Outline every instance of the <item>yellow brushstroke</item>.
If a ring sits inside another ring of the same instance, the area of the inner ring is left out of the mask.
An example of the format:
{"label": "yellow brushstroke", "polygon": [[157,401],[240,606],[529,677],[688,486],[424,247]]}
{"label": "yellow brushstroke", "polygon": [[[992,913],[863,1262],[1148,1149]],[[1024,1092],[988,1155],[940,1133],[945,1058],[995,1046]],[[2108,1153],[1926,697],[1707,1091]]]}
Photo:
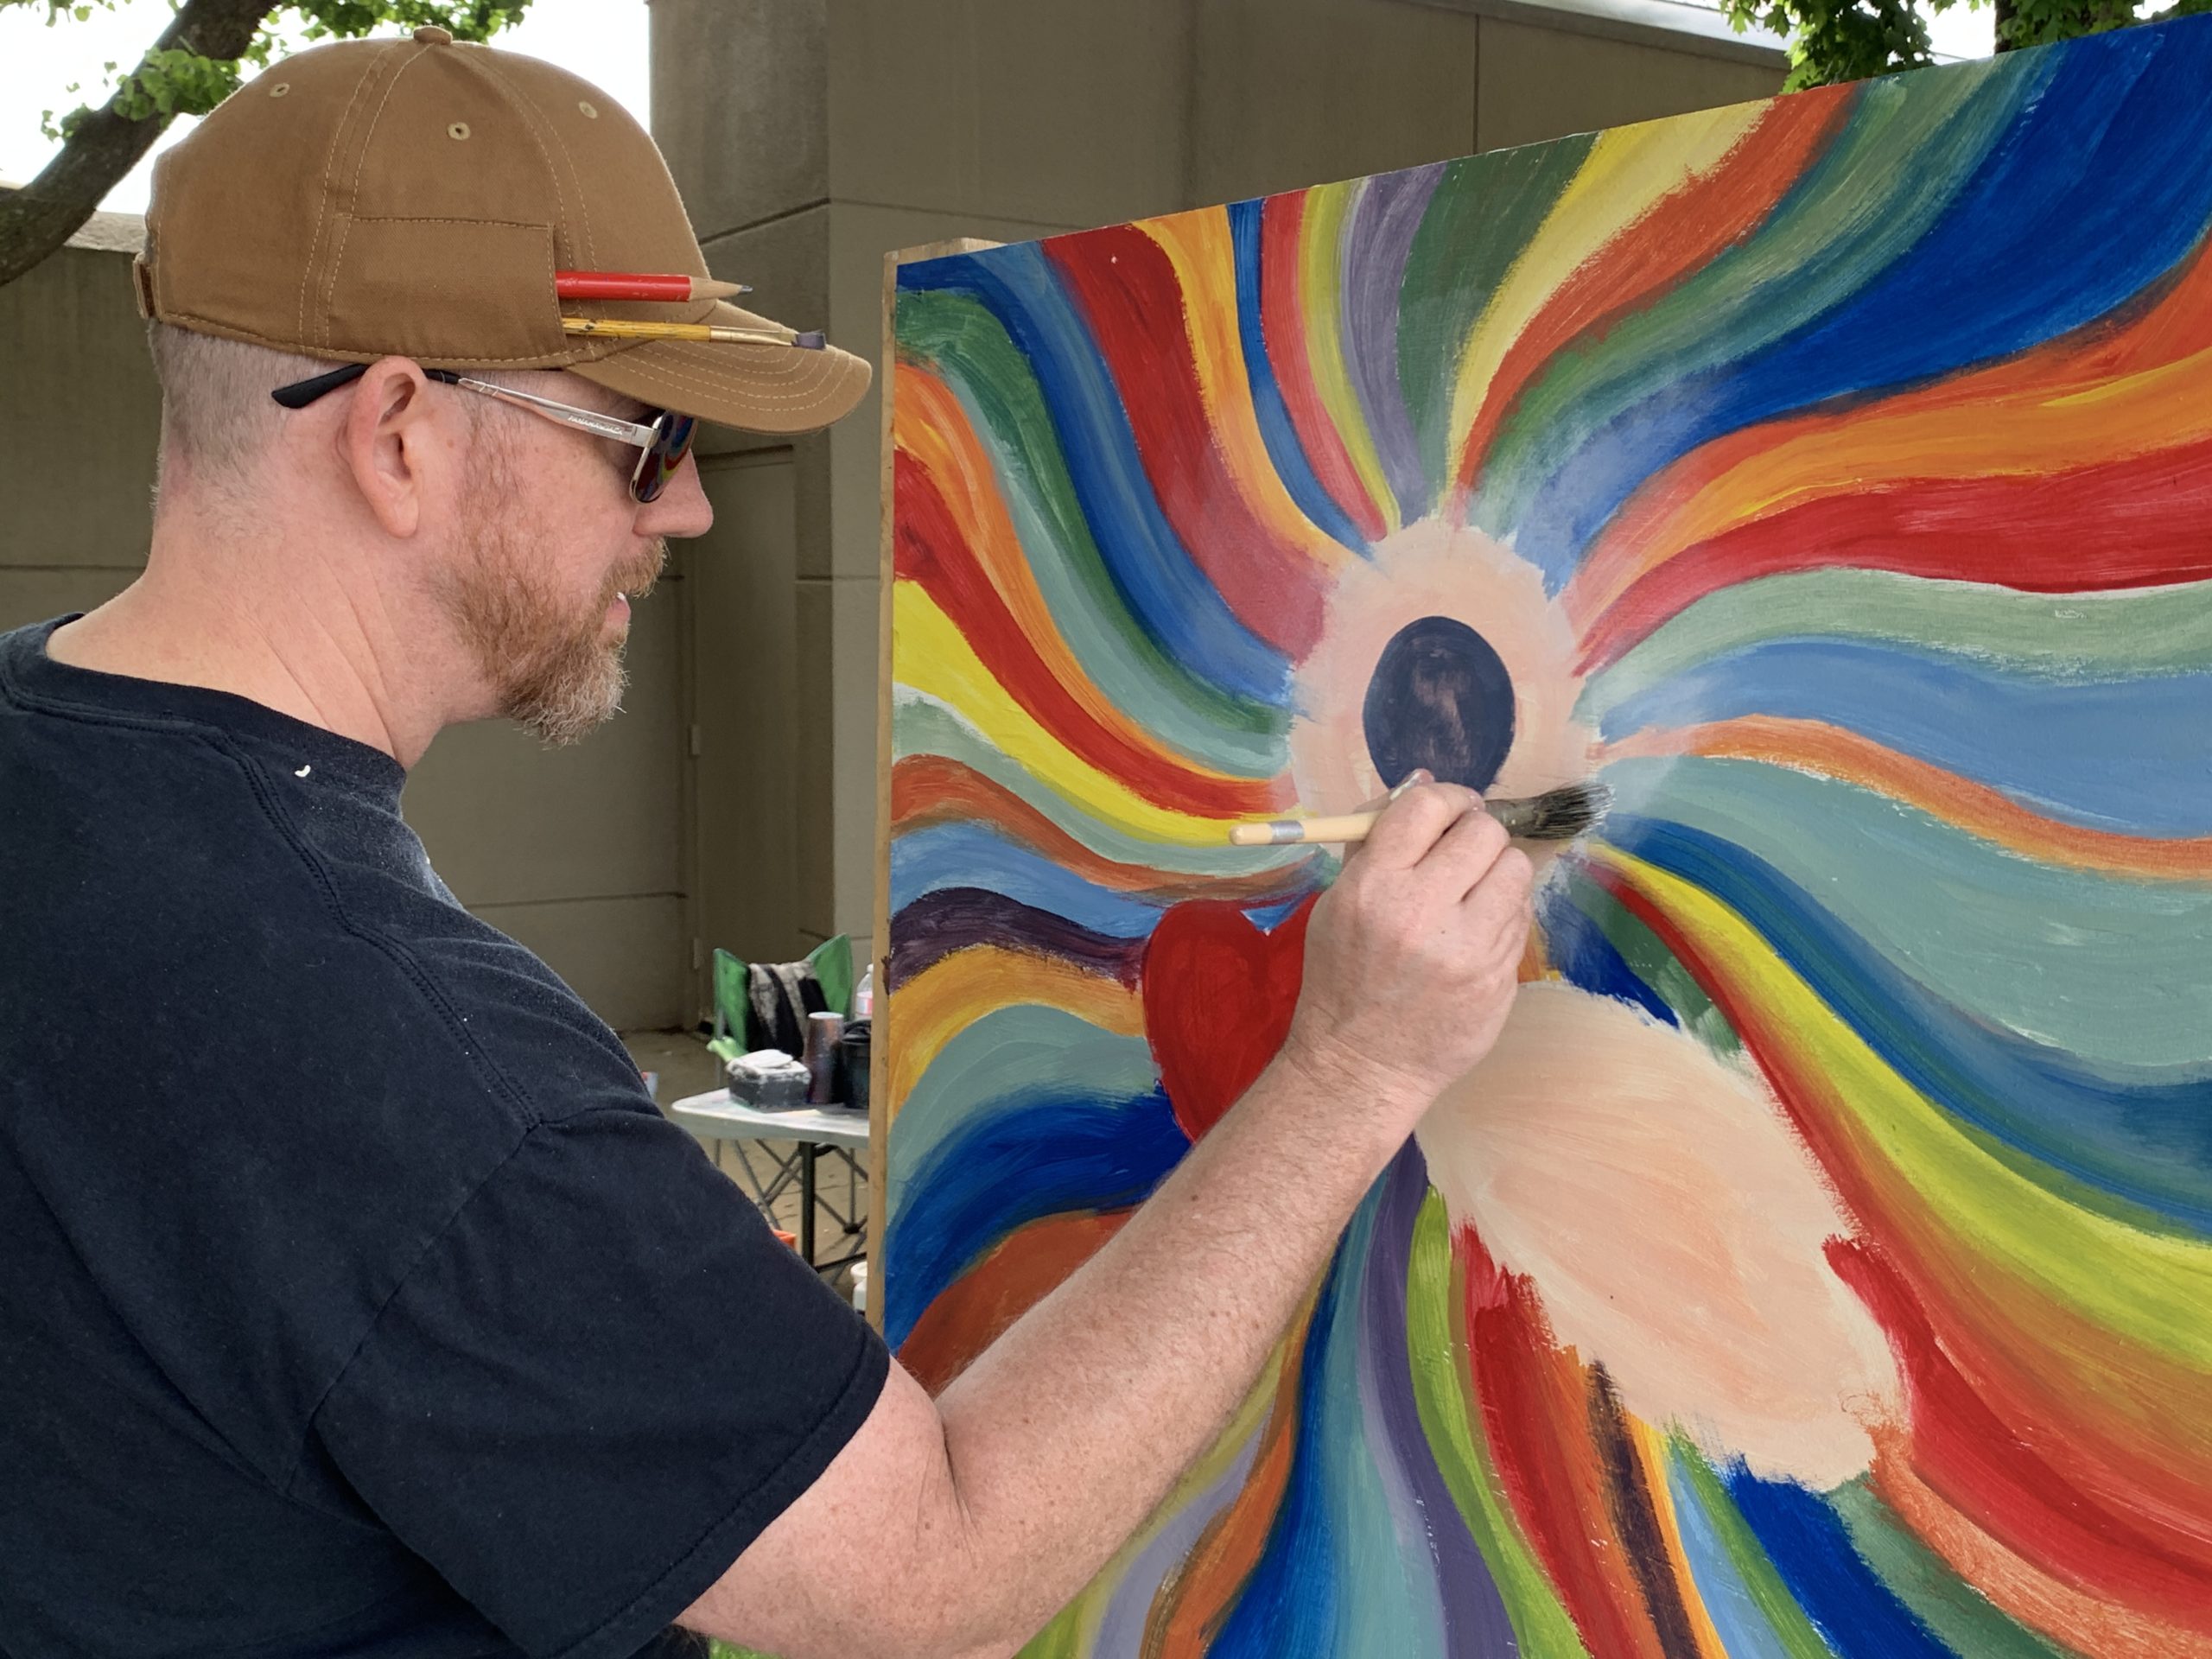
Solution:
{"label": "yellow brushstroke", "polygon": [[1630,1414],[1623,1413],[1630,1441],[1643,1470],[1644,1484],[1651,1497],[1672,1573],[1697,1646],[1699,1659],[1731,1659],[1728,1651],[1706,1608],[1680,1535],[1679,1521],[1669,1476],[1669,1452],[1663,1439],[1649,1426]]}
{"label": "yellow brushstroke", "polygon": [[1343,228],[1357,200],[1363,180],[1317,187],[1307,192],[1300,231],[1299,271],[1300,309],[1305,320],[1309,370],[1315,389],[1367,493],[1382,516],[1388,531],[1402,528],[1402,517],[1395,493],[1389,486],[1362,406],[1351,381],[1342,347]]}
{"label": "yellow brushstroke", "polygon": [[1198,817],[1159,807],[1067,750],[1017,702],[982,663],[959,629],[918,583],[901,582],[893,585],[893,631],[902,685],[950,706],[993,745],[1046,787],[1098,821],[1139,837],[1171,846],[1206,847],[1227,844],[1226,820]]}
{"label": "yellow brushstroke", "polygon": [[1555,292],[1585,262],[1651,211],[1661,200],[1719,163],[1766,113],[1769,105],[1751,103],[1611,130],[1601,135],[1474,325],[1457,374],[1446,454],[1461,455],[1492,379],[1512,345]]}
{"label": "yellow brushstroke", "polygon": [[889,1046],[889,1090],[885,1122],[892,1121],[947,1043],[976,1020],[1008,1006],[1030,1005],[1056,1008],[1114,1035],[1141,1038],[1145,1030],[1139,994],[1112,978],[1101,976],[1058,957],[991,944],[977,944],[951,953],[899,987],[889,1001],[886,1040]]}
{"label": "yellow brushstroke", "polygon": [[1226,209],[1217,208],[1146,222],[1139,227],[1163,249],[1173,270],[1184,300],[1184,315],[1209,423],[1243,499],[1285,549],[1295,548],[1322,570],[1333,570],[1352,556],[1348,549],[1312,524],[1285,488],[1265,445],[1250,397],[1249,376],[1238,330],[1234,249]]}

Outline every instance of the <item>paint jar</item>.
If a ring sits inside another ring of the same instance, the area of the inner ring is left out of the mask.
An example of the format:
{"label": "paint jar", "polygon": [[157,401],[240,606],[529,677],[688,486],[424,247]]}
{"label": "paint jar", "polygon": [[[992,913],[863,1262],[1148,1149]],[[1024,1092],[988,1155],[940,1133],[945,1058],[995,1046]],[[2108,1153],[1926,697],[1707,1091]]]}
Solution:
{"label": "paint jar", "polygon": [[838,1044],[839,1071],[842,1081],[839,1096],[844,1105],[864,1114],[869,1106],[870,1063],[872,1043],[872,1025],[868,1020],[858,1019],[847,1027]]}
{"label": "paint jar", "polygon": [[832,1011],[810,1014],[803,1062],[809,1074],[808,1103],[814,1105],[833,1104],[838,1101],[837,1046],[844,1029],[843,1017]]}

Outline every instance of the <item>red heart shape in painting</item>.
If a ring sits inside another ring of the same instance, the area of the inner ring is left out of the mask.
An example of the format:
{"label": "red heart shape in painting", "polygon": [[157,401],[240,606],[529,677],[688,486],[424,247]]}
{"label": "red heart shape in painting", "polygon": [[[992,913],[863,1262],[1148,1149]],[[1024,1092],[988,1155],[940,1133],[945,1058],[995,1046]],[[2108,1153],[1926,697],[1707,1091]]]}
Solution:
{"label": "red heart shape in painting", "polygon": [[1179,1124],[1194,1142],[1211,1128],[1253,1083],[1280,1048],[1287,1035],[1301,982],[1305,936],[1314,899],[1310,897],[1271,931],[1262,931],[1234,902],[1205,900],[1183,903],[1167,910],[1150,936],[1142,961],[1141,994],[1147,1039]]}

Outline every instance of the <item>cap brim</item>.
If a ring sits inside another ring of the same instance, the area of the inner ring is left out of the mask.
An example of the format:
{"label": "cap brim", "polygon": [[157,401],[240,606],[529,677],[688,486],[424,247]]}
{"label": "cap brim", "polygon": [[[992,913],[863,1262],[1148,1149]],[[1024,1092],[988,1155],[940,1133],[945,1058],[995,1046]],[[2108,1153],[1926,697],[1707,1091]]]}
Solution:
{"label": "cap brim", "polygon": [[[868,362],[831,345],[818,350],[783,345],[655,340],[569,365],[569,372],[640,402],[747,430],[771,434],[795,434],[824,428],[850,411],[866,393],[873,375]],[[773,330],[782,326],[721,302],[702,321],[719,326]]]}

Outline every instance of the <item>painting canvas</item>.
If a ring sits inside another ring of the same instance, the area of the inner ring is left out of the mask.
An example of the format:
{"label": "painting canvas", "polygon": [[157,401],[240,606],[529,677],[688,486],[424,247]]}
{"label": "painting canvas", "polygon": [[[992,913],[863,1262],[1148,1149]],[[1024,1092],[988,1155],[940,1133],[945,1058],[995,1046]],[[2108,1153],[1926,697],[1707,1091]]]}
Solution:
{"label": "painting canvas", "polygon": [[2212,20],[2203,18],[899,268],[893,316],[885,1320],[907,1365],[937,1385],[1104,1241],[1259,1071],[1288,1021],[1306,909],[1338,866],[1325,849],[1230,847],[1233,821],[1351,810],[1414,763],[1514,796],[1595,777],[1616,797],[1599,833],[1543,857],[1537,924],[1499,1049],[1442,1099],[1357,1214],[1317,1291],[1228,1433],[1037,1646],[1051,1655],[2166,1656],[2212,1653]]}

